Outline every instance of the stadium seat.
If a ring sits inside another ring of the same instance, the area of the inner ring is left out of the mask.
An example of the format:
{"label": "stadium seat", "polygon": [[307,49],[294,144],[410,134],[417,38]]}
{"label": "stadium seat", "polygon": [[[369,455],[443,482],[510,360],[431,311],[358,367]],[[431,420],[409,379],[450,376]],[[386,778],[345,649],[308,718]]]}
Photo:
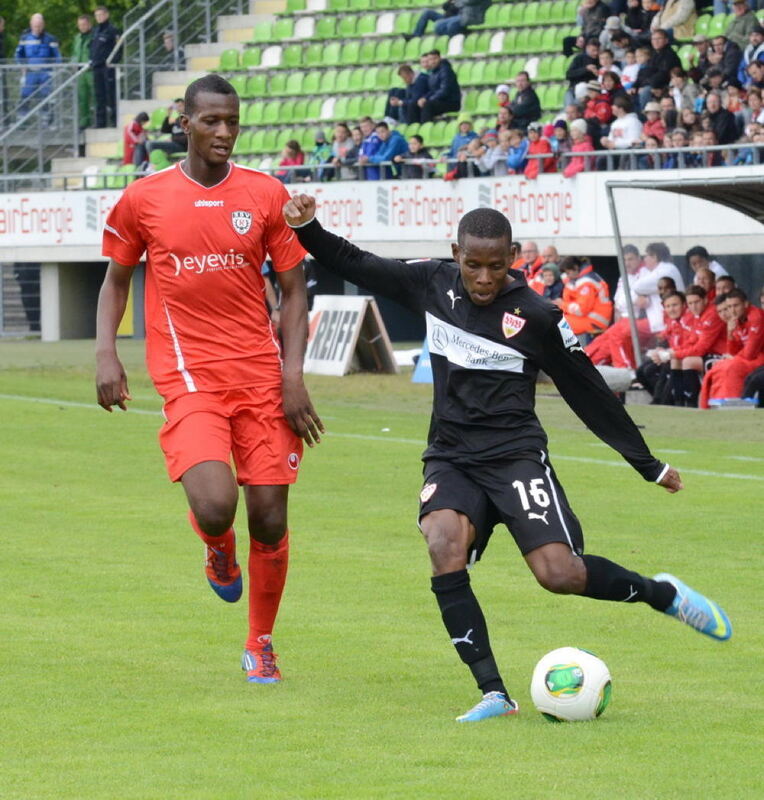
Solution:
{"label": "stadium seat", "polygon": [[575,23],[580,4],[579,0],[566,0],[563,17],[561,21],[563,23]]}
{"label": "stadium seat", "polygon": [[292,13],[306,9],[307,0],[286,0],[286,12]]}
{"label": "stadium seat", "polygon": [[334,119],[340,121],[344,121],[348,120],[347,107],[349,101],[349,97],[340,97],[335,104],[334,109]]}
{"label": "stadium seat", "polygon": [[[246,83],[247,76],[244,74],[240,73],[230,77],[229,81],[240,97],[245,97]],[[151,122],[150,118],[149,122]]]}
{"label": "stadium seat", "polygon": [[392,43],[391,38],[382,38],[376,45],[374,59],[376,63],[383,64],[390,61],[390,51]]}
{"label": "stadium seat", "polygon": [[292,111],[292,120],[302,122],[307,118],[308,102],[308,98],[303,98],[297,101],[296,101]]}
{"label": "stadium seat", "polygon": [[166,153],[162,150],[155,149],[150,151],[149,156],[149,162],[157,171],[171,166],[171,163]]}
{"label": "stadium seat", "polygon": [[718,14],[713,16],[708,27],[708,31],[706,35],[710,38],[725,34],[728,24],[728,18],[726,14]]}
{"label": "stadium seat", "polygon": [[695,28],[695,34],[706,35],[708,34],[708,30],[712,19],[712,15],[708,14],[703,14],[697,17]]}
{"label": "stadium seat", "polygon": [[406,46],[406,42],[401,38],[395,38],[391,43],[390,54],[389,61],[399,63],[404,60],[404,54]]}
{"label": "stadium seat", "polygon": [[361,36],[370,35],[376,33],[377,19],[376,14],[365,14],[358,19],[356,30],[356,35]]}
{"label": "stadium seat", "polygon": [[690,58],[694,48],[692,44],[684,44],[677,51],[677,55],[679,58],[683,69],[688,72],[691,67]]}
{"label": "stadium seat", "polygon": [[340,42],[336,41],[324,45],[323,48],[322,63],[326,66],[335,66],[341,63],[341,58],[342,46]]}
{"label": "stadium seat", "polygon": [[526,3],[514,3],[511,7],[511,13],[508,21],[509,27],[517,27],[523,24],[523,20],[525,12]]}
{"label": "stadium seat", "polygon": [[523,16],[523,26],[531,27],[537,24],[538,14],[538,10],[542,3],[540,2],[530,2],[526,4]]}
{"label": "stadium seat", "polygon": [[261,66],[266,67],[277,67],[281,66],[282,48],[280,45],[272,45],[267,47],[262,51],[261,60]]}
{"label": "stadium seat", "polygon": [[308,102],[306,113],[306,120],[311,121],[317,121],[320,119],[321,109],[323,101],[322,99],[313,99]]}
{"label": "stadium seat", "polygon": [[357,95],[353,95],[348,99],[347,113],[348,117],[355,119],[360,116],[360,110],[362,101],[361,97]]}
{"label": "stadium seat", "polygon": [[295,113],[296,109],[296,100],[286,100],[281,103],[279,110],[279,114],[277,122],[282,123],[290,123],[294,121],[298,122],[303,120],[297,118]]}
{"label": "stadium seat", "polygon": [[303,57],[303,47],[299,44],[291,44],[284,47],[282,53],[282,65],[289,68],[297,68],[302,65]]}
{"label": "stadium seat", "polygon": [[239,67],[239,58],[240,52],[236,49],[226,49],[220,54],[219,70],[225,72],[236,71]]}
{"label": "stadium seat", "polygon": [[306,39],[311,39],[315,34],[316,22],[313,17],[301,17],[296,20],[294,29],[293,38],[305,40]]}
{"label": "stadium seat", "polygon": [[241,55],[241,67],[245,69],[251,69],[260,65],[261,59],[261,49],[258,47],[249,47],[244,49]]}
{"label": "stadium seat", "polygon": [[276,72],[270,77],[268,87],[268,96],[280,96],[286,94],[286,86],[288,75],[286,72]]}
{"label": "stadium seat", "polygon": [[475,27],[482,28],[494,28],[499,26],[499,21],[500,11],[506,6],[502,5],[491,5],[486,12],[483,25]]}
{"label": "stadium seat", "polygon": [[538,63],[535,80],[539,82],[545,82],[550,80],[551,67],[552,63],[552,59],[548,57],[542,57]]}
{"label": "stadium seat", "polygon": [[518,31],[513,29],[505,33],[502,52],[510,54],[517,52],[516,45],[517,47]]}
{"label": "stadium seat", "polygon": [[552,3],[550,2],[541,2],[537,4],[538,8],[535,25],[547,25],[551,23]]}
{"label": "stadium seat", "polygon": [[263,152],[268,153],[272,153],[279,149],[278,144],[278,130],[274,129],[266,130],[263,140]]}
{"label": "stadium seat", "polygon": [[254,99],[259,98],[265,95],[267,91],[267,77],[265,73],[260,72],[251,75],[247,78],[245,90],[243,97],[246,99]]}
{"label": "stadium seat", "polygon": [[413,30],[415,23],[413,14],[407,11],[396,15],[395,19],[393,32],[396,34],[408,34]]}
{"label": "stadium seat", "polygon": [[237,138],[233,150],[233,154],[234,156],[251,153],[251,140],[253,135],[251,131],[242,131]]}
{"label": "stadium seat", "polygon": [[419,136],[423,137],[425,146],[429,146],[431,142],[431,137],[433,125],[433,122],[426,122],[421,124],[417,132]]}
{"label": "stadium seat", "polygon": [[359,63],[359,59],[360,41],[350,41],[345,43],[342,47],[339,63],[344,65],[348,64],[353,65]]}
{"label": "stadium seat", "polygon": [[352,73],[352,69],[348,68],[345,68],[338,71],[335,83],[335,87],[334,91],[338,93],[349,91],[349,84]]}
{"label": "stadium seat", "polygon": [[553,28],[547,28],[543,30],[539,51],[546,53],[550,53],[558,51],[556,30]]}
{"label": "stadium seat", "polygon": [[272,40],[279,42],[292,38],[294,34],[294,20],[290,18],[277,19],[273,26],[272,33]]}
{"label": "stadium seat", "polygon": [[370,116],[375,119],[383,119],[387,102],[387,98],[386,94],[378,94],[373,99],[372,110]]}
{"label": "stadium seat", "polygon": [[243,116],[243,121],[246,126],[258,125],[262,123],[265,105],[264,101],[256,101],[245,106],[245,112]]}
{"label": "stadium seat", "polygon": [[143,126],[150,131],[155,131],[160,129],[167,114],[166,108],[161,107],[160,108],[154,109],[150,115],[149,121]]}
{"label": "stadium seat", "polygon": [[336,103],[336,99],[333,97],[328,97],[323,102],[321,107],[320,118],[322,122],[327,122],[334,119],[334,107]]}
{"label": "stadium seat", "polygon": [[499,75],[499,69],[502,63],[499,59],[494,59],[487,62],[484,70],[482,83],[494,86],[500,83],[504,82],[503,74]]}
{"label": "stadium seat", "polygon": [[342,17],[337,23],[337,18],[332,16],[322,16],[317,19],[313,35],[317,39],[327,39],[334,38],[336,35],[342,38],[348,38],[355,34],[355,17]]}
{"label": "stadium seat", "polygon": [[[309,45],[303,52],[303,64],[306,66],[318,66],[322,63],[325,46],[324,43],[314,42]],[[336,46],[339,47],[338,43]]]}
{"label": "stadium seat", "polygon": [[253,42],[266,43],[276,40],[273,34],[273,22],[270,20],[263,20],[256,23],[253,30],[252,39]]}
{"label": "stadium seat", "polygon": [[263,124],[270,125],[277,124],[280,120],[281,101],[270,101],[265,104],[263,112],[263,116],[262,120]]}
{"label": "stadium seat", "polygon": [[250,149],[252,153],[261,153],[266,152],[263,146],[263,142],[265,135],[265,129],[259,129],[253,132],[250,142]]}
{"label": "stadium seat", "polygon": [[556,0],[551,5],[549,19],[550,24],[561,24],[566,22],[565,15],[565,0]]}
{"label": "stadium seat", "polygon": [[377,42],[373,39],[367,39],[360,44],[358,60],[362,64],[372,64],[376,63],[376,54]]}
{"label": "stadium seat", "polygon": [[548,76],[550,80],[564,80],[566,69],[566,57],[561,54],[552,59]]}
{"label": "stadium seat", "polygon": [[335,90],[338,74],[338,70],[334,69],[329,69],[322,73],[312,72],[307,75],[303,85],[303,92],[308,95],[324,94],[331,93]]}
{"label": "stadium seat", "polygon": [[468,86],[473,85],[473,76],[475,76],[474,83],[478,83],[482,78],[485,65],[483,61],[471,60],[461,62],[456,71],[458,83],[462,86]]}

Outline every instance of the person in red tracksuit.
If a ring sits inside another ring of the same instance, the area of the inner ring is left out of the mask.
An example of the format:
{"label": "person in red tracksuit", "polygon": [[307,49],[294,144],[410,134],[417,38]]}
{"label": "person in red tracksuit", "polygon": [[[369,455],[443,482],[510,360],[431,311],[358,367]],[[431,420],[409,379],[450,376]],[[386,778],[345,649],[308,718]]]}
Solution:
{"label": "person in red tracksuit", "polygon": [[764,311],[749,304],[745,293],[739,289],[734,289],[727,294],[726,306],[728,315],[727,330],[729,357],[716,362],[706,374],[702,384],[699,403],[701,408],[708,408],[712,405],[721,405],[726,400],[741,398],[746,376],[764,364]]}
{"label": "person in red tracksuit", "polygon": [[691,407],[697,407],[705,359],[711,356],[720,356],[727,352],[727,325],[718,315],[716,305],[708,302],[707,293],[701,286],[693,285],[687,289],[686,298],[688,312],[686,320],[693,335],[682,338],[675,344],[669,344],[672,373],[675,369],[679,374],[674,379],[678,386],[681,382],[684,405]]}
{"label": "person in red tracksuit", "polygon": [[557,164],[549,141],[541,136],[542,126],[538,123],[530,123],[527,130],[527,137],[529,142],[528,155],[537,155],[548,154],[548,158],[538,159],[536,158],[528,159],[528,163],[524,171],[526,178],[531,179],[536,179],[540,172],[549,173],[557,171]]}
{"label": "person in red tracksuit", "polygon": [[685,294],[672,289],[663,296],[662,301],[666,325],[664,330],[658,334],[658,338],[667,341],[668,348],[656,348],[648,351],[647,355],[656,365],[661,366],[662,370],[670,369],[668,377],[671,396],[675,406],[685,406],[685,400],[681,366],[681,360],[671,356],[675,350],[690,347],[696,342],[697,337],[693,329],[692,322],[693,316],[688,309]]}

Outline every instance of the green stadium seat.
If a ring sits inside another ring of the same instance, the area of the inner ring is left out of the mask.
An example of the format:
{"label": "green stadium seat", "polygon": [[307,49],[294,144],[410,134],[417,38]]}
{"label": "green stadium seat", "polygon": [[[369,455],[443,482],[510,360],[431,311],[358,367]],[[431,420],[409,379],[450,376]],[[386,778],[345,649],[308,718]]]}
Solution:
{"label": "green stadium seat", "polygon": [[544,28],[540,44],[539,52],[550,53],[558,51],[556,31],[554,28]]}
{"label": "green stadium seat", "polygon": [[509,66],[509,77],[508,82],[512,82],[516,78],[518,73],[524,70],[525,66],[526,60],[525,58],[514,58]]}
{"label": "green stadium seat", "polygon": [[[448,51],[449,45],[449,39],[451,38],[445,35],[434,37],[434,41],[429,49],[438,49],[445,57]],[[489,38],[490,40],[490,33]]]}
{"label": "green stadium seat", "polygon": [[393,30],[394,34],[409,34],[413,29],[415,24],[414,15],[407,11],[396,15]]}
{"label": "green stadium seat", "polygon": [[322,62],[324,50],[324,43],[310,43],[303,53],[303,63],[307,66],[319,66]]}
{"label": "green stadium seat", "polygon": [[303,121],[300,119],[296,118],[295,114],[297,109],[297,104],[301,101],[287,100],[282,102],[279,111],[279,115],[276,121],[278,123],[290,123]]}
{"label": "green stadium seat", "polygon": [[518,30],[513,52],[518,53],[529,53],[529,48],[528,42],[529,38],[529,31],[525,29]]}
{"label": "green stadium seat", "polygon": [[486,62],[486,64],[481,83],[494,86],[500,83],[504,82],[502,74],[499,74],[499,69],[502,62],[497,59],[493,59],[490,61]]}
{"label": "green stadium seat", "polygon": [[694,49],[693,44],[684,44],[677,51],[677,55],[679,58],[683,69],[687,71],[691,68],[690,58]]}
{"label": "green stadium seat", "polygon": [[372,8],[372,0],[350,0],[349,6],[351,10],[359,11],[368,10]]}
{"label": "green stadium seat", "polygon": [[364,77],[363,82],[363,89],[367,91],[375,88],[377,77],[379,73],[379,67],[373,66],[364,68],[363,73]]}
{"label": "green stadium seat", "polygon": [[[338,70],[334,69],[329,69],[322,74],[317,72],[309,73],[303,86],[303,92],[308,95],[312,95],[321,93],[326,94],[331,94],[335,89],[338,74]],[[308,78],[312,79],[309,82]]]}
{"label": "green stadium seat", "polygon": [[349,101],[349,97],[340,97],[335,104],[334,109],[334,118],[337,120],[344,121],[348,119],[347,106]]}
{"label": "green stadium seat", "polygon": [[220,56],[219,66],[219,70],[226,72],[235,71],[239,69],[239,63],[240,51],[232,48],[223,51]]}
{"label": "green stadium seat", "polygon": [[460,63],[456,66],[455,71],[459,85],[463,87],[466,86],[471,85],[471,77],[474,66],[481,62],[467,60]]}
{"label": "green stadium seat", "polygon": [[286,11],[289,13],[293,13],[304,10],[307,4],[307,0],[287,0],[286,5]]}
{"label": "green stadium seat", "polygon": [[307,117],[308,105],[309,101],[306,97],[297,101],[294,106],[292,113],[292,122],[303,122]]}
{"label": "green stadium seat", "polygon": [[575,23],[580,4],[579,0],[566,0],[565,4],[563,17],[561,21],[564,24]]}
{"label": "green stadium seat", "polygon": [[406,46],[406,42],[401,38],[394,38],[391,43],[389,61],[396,63],[401,63],[404,59],[404,55]]}
{"label": "green stadium seat", "polygon": [[[150,131],[155,131],[160,129],[167,114],[165,107],[161,107],[153,110],[150,115],[149,121],[143,126]],[[239,92],[240,96],[241,92]]]}
{"label": "green stadium seat", "polygon": [[513,5],[509,3],[505,3],[499,6],[499,12],[496,27],[504,29],[510,27],[511,23],[510,21],[513,9]]}
{"label": "green stadium seat", "polygon": [[261,49],[258,47],[246,47],[241,54],[241,67],[245,69],[251,69],[260,65],[261,57]]}
{"label": "green stadium seat", "polygon": [[518,31],[513,29],[509,31],[505,32],[502,48],[502,52],[511,54],[517,52],[517,47]]}
{"label": "green stadium seat", "polygon": [[432,130],[434,126],[433,122],[429,121],[421,124],[417,132],[419,136],[420,136],[424,139],[424,143],[426,147],[430,145],[431,141]]}
{"label": "green stadium seat", "polygon": [[[164,169],[172,165],[166,153],[161,150],[155,149],[150,151],[149,156],[149,163],[158,171]],[[108,186],[108,178],[107,181],[107,188],[112,188]],[[113,171],[113,168],[108,168],[112,171]]]}
{"label": "green stadium seat", "polygon": [[361,100],[359,110],[359,116],[369,116],[373,118],[374,103],[375,99],[374,96],[368,95],[361,97]]}
{"label": "green stadium seat", "polygon": [[385,111],[387,102],[387,98],[386,94],[377,94],[373,99],[372,109],[370,115],[374,119],[378,120],[383,118]]}
{"label": "green stadium seat", "polygon": [[303,72],[296,71],[288,74],[285,86],[284,93],[288,95],[300,95],[304,93],[303,86],[305,76]]}
{"label": "green stadium seat", "polygon": [[561,54],[552,59],[548,76],[548,79],[555,81],[564,79],[566,70],[566,57]]}
{"label": "green stadium seat", "polygon": [[349,91],[349,85],[353,70],[349,68],[338,70],[335,86],[335,92],[345,92]]}
{"label": "green stadium seat", "polygon": [[233,150],[233,155],[247,154],[251,152],[250,145],[252,136],[252,132],[248,131],[242,131],[237,138]]}
{"label": "green stadium seat", "polygon": [[313,39],[330,39],[336,36],[343,38],[350,37],[355,34],[355,17],[341,17],[338,24],[337,17],[325,15],[321,15],[316,21]]}
{"label": "green stadium seat", "polygon": [[247,75],[240,73],[235,75],[234,75],[229,78],[229,83],[233,86],[237,93],[241,97],[245,97]]}
{"label": "green stadium seat", "polygon": [[350,41],[345,43],[342,47],[339,64],[355,64],[359,63],[359,59],[360,41]]}
{"label": "green stadium seat", "polygon": [[459,123],[456,119],[452,119],[454,120],[447,121],[444,134],[445,142],[444,146],[448,146],[458,132]]}
{"label": "green stadium seat", "polygon": [[497,102],[494,90],[492,89],[484,89],[478,96],[475,108],[475,114],[490,114],[495,112],[497,107]]}
{"label": "green stadium seat", "polygon": [[278,20],[273,24],[272,37],[272,41],[280,42],[292,38],[294,35],[294,20],[291,18],[283,18]]}
{"label": "green stadium seat", "polygon": [[263,142],[263,152],[270,153],[275,152],[279,149],[278,144],[278,130],[274,129],[266,130]]}
{"label": "green stadium seat", "polygon": [[341,42],[336,41],[323,45],[323,49],[321,63],[326,66],[335,66],[340,63],[342,47]]}
{"label": "green stadium seat", "polygon": [[373,39],[368,39],[361,42],[358,59],[360,64],[372,64],[376,63],[376,54],[377,42]]}
{"label": "green stadium seat", "polygon": [[373,84],[374,89],[386,91],[394,85],[393,79],[390,68],[386,66],[382,66],[377,69]]}
{"label": "green stadium seat", "polygon": [[321,108],[324,100],[319,98],[308,101],[305,119],[309,121],[316,121],[320,120]]}
{"label": "green stadium seat", "polygon": [[349,9],[350,5],[350,0],[328,0],[327,9],[333,11],[341,11]]}
{"label": "green stadium seat", "polygon": [[[431,34],[422,37],[420,41],[420,47],[419,54],[429,51],[437,47],[438,39],[435,35]],[[445,54],[445,50],[441,51]]]}
{"label": "green stadium seat", "polygon": [[479,34],[475,33],[471,34],[467,33],[463,41],[462,52],[462,56],[470,56],[474,55],[476,46],[478,40]]}
{"label": "green stadium seat", "polygon": [[351,96],[348,102],[347,112],[348,116],[354,119],[360,117],[360,111],[362,99],[359,95]]}
{"label": "green stadium seat", "polygon": [[286,94],[286,86],[288,75],[286,72],[276,72],[270,77],[268,87],[268,96],[280,96]]}
{"label": "green stadium seat", "polygon": [[253,132],[250,142],[250,148],[252,153],[261,153],[266,152],[263,146],[263,139],[264,141],[266,130],[260,129]]}
{"label": "green stadium seat", "polygon": [[695,26],[694,30],[695,34],[707,35],[710,24],[711,24],[712,16],[711,14],[703,14],[698,16]]}
{"label": "green stadium seat", "polygon": [[509,20],[509,25],[512,27],[517,27],[523,25],[523,18],[524,18],[526,3],[514,3],[512,6],[512,11]]}
{"label": "green stadium seat", "polygon": [[475,54],[487,54],[492,36],[491,32],[485,32],[480,34],[479,34],[475,43]]}
{"label": "green stadium seat", "polygon": [[363,68],[357,68],[352,71],[350,75],[348,89],[353,92],[360,92],[364,90],[366,82],[365,78],[367,70]]}
{"label": "green stadium seat", "polygon": [[551,5],[549,20],[550,24],[561,24],[566,22],[565,13],[565,0],[556,0]]}
{"label": "green stadium seat", "polygon": [[282,50],[282,65],[289,68],[297,68],[302,65],[303,57],[303,46],[300,44],[288,44]]}
{"label": "green stadium seat", "polygon": [[483,25],[478,27],[492,28],[499,27],[500,24],[499,19],[500,13],[504,8],[510,6],[500,5],[491,5],[486,12]]}
{"label": "green stadium seat", "polygon": [[539,6],[543,4],[539,2],[530,2],[526,4],[523,16],[523,26],[533,26],[537,24]]}
{"label": "green stadium seat", "polygon": [[263,112],[263,116],[262,123],[268,125],[272,125],[278,123],[280,120],[281,101],[270,101],[265,104]]}
{"label": "green stadium seat", "polygon": [[536,25],[547,25],[551,23],[552,3],[550,2],[540,2],[538,5],[538,9],[536,19]]}
{"label": "green stadium seat", "polygon": [[472,91],[468,91],[463,94],[461,111],[468,114],[474,113],[476,106],[479,92],[473,89]]}
{"label": "green stadium seat", "polygon": [[565,84],[557,84],[549,87],[547,99],[549,106],[549,110],[556,111],[562,110],[566,91],[567,88]]}
{"label": "green stadium seat", "polygon": [[728,26],[728,18],[726,14],[718,14],[713,16],[708,27],[708,31],[706,35],[710,38],[721,35],[724,35]]}
{"label": "green stadium seat", "polygon": [[273,22],[270,20],[263,20],[255,24],[251,41],[261,43],[268,43],[274,40],[273,31]]}
{"label": "green stadium seat", "polygon": [[550,74],[552,59],[547,57],[539,60],[535,81],[538,82],[546,82],[550,80]]}
{"label": "green stadium seat", "polygon": [[378,41],[375,52],[375,59],[376,63],[384,64],[389,62],[392,60],[390,54],[392,45],[392,41],[388,36]]}
{"label": "green stadium seat", "polygon": [[376,33],[377,18],[375,14],[365,14],[358,19],[356,30],[356,35],[362,36]]}
{"label": "green stadium seat", "polygon": [[267,75],[263,72],[250,75],[247,79],[245,98],[260,98],[266,95],[267,89]]}
{"label": "green stadium seat", "polygon": [[543,52],[543,47],[542,42],[545,32],[542,28],[538,27],[529,32],[527,53],[538,53]]}

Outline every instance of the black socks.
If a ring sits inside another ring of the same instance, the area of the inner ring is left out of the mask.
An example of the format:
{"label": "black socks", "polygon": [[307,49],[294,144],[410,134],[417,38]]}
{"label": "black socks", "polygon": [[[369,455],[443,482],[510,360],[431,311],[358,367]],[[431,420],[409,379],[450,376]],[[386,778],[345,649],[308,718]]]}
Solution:
{"label": "black socks", "polygon": [[431,579],[432,589],[436,596],[444,624],[461,660],[468,665],[478,685],[482,692],[499,691],[507,694],[491,651],[486,622],[479,604],[471,588],[468,571],[464,569],[459,571],[436,576]]}
{"label": "black socks", "polygon": [[627,602],[645,602],[657,611],[664,611],[673,602],[676,592],[675,588],[669,583],[655,581],[628,570],[602,557],[590,555],[581,556],[587,569],[587,583],[583,595],[594,599]]}

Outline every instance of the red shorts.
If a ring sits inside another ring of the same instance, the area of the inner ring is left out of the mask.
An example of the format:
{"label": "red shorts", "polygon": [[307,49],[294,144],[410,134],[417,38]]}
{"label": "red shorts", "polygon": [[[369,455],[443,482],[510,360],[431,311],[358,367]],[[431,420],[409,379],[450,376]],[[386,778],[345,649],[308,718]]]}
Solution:
{"label": "red shorts", "polygon": [[163,411],[166,422],[159,432],[159,441],[165,456],[168,473],[172,481],[178,481],[189,468],[206,461],[234,462],[239,485],[277,485],[290,484],[296,481],[304,443],[290,428],[283,414],[280,388],[264,389],[239,389],[216,392],[194,392],[183,395],[165,404]]}

